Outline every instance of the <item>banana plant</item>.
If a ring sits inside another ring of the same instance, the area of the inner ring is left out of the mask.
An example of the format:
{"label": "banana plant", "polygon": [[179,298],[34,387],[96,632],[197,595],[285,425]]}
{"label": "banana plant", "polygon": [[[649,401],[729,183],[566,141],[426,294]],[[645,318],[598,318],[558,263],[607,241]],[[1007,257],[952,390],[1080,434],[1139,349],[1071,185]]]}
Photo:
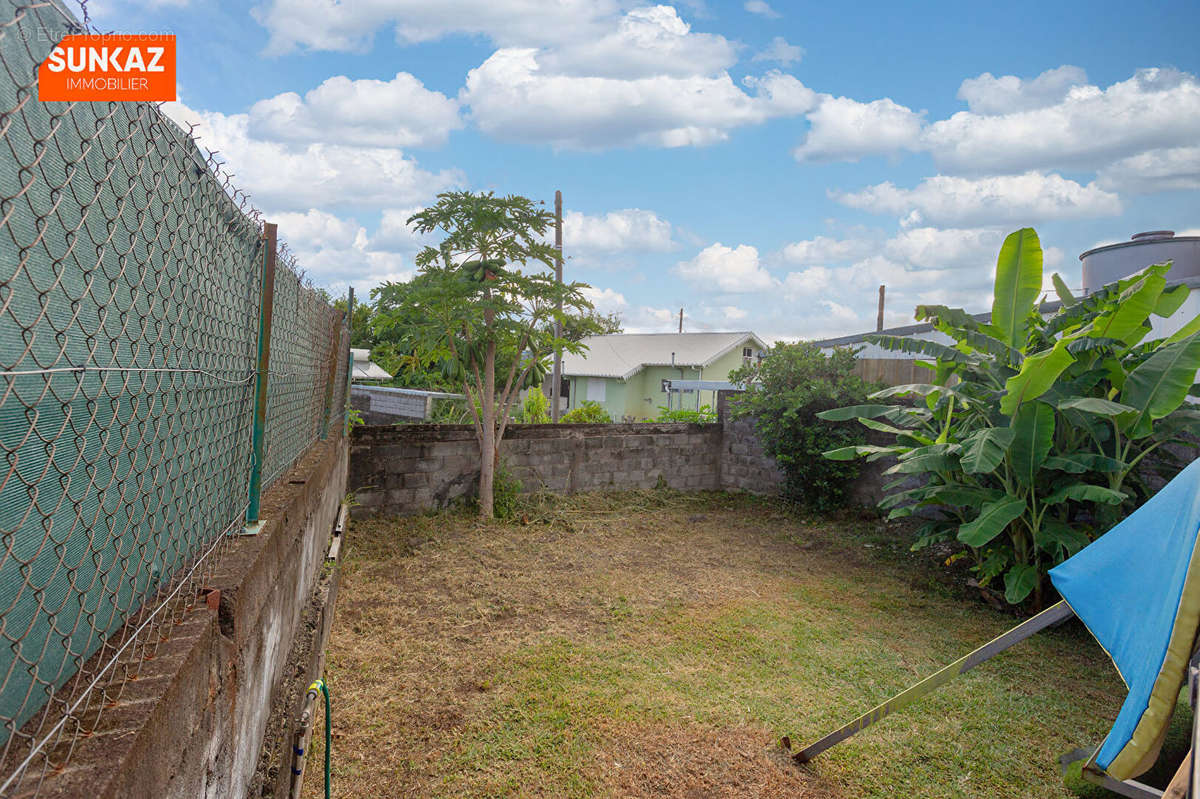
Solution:
{"label": "banana plant", "polygon": [[1154,265],[1078,299],[1059,275],[1052,276],[1058,305],[1039,304],[1043,282],[1042,248],[1035,230],[1026,227],[1007,236],[998,256],[991,319],[982,322],[958,308],[919,306],[915,316],[946,336],[949,343],[880,334],[867,339],[889,350],[922,356],[918,363],[930,371],[929,383],[891,387],[870,396],[871,404],[838,408],[818,415],[829,421],[857,420],[866,427],[893,437],[890,445],[846,447],[824,453],[831,460],[894,458],[887,473],[895,476],[881,505],[891,517],[924,516],[914,549],[952,539],[963,544],[981,584],[1002,581],[1007,602],[1041,604],[1046,570],[1080,549],[1148,496],[1139,467],[1152,452],[1170,460],[1170,444],[1200,432],[1200,406],[1189,403],[1200,367],[1200,316],[1187,321],[1170,337],[1151,339],[1152,319],[1174,317],[1189,295],[1186,285],[1170,286],[1170,263]]}

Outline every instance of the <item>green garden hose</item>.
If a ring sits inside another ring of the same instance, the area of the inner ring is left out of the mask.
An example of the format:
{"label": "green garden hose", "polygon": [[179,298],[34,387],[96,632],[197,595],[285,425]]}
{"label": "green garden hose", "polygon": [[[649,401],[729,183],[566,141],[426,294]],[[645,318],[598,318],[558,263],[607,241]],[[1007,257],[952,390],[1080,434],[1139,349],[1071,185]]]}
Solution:
{"label": "green garden hose", "polygon": [[309,686],[308,691],[315,699],[315,692],[319,690],[324,697],[325,711],[325,740],[324,763],[324,783],[325,799],[331,799],[332,795],[331,788],[331,763],[332,729],[331,695],[327,685],[323,679],[318,679]]}

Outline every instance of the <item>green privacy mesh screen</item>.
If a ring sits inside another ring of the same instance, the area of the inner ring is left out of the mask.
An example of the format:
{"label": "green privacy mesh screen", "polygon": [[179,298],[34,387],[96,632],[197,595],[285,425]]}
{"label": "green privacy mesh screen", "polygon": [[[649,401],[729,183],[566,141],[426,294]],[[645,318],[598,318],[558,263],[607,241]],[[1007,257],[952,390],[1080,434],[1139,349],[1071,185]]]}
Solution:
{"label": "green privacy mesh screen", "polygon": [[[0,764],[0,796],[19,784],[23,791],[68,759],[74,736],[87,731],[171,625],[154,616],[168,597],[196,598],[180,586],[244,518],[250,475],[261,270],[266,262],[260,222],[212,161],[154,105],[127,103],[42,103],[37,100],[36,67],[62,35],[83,30],[65,8],[52,2],[0,0]],[[277,268],[269,371],[264,486],[280,478],[328,428],[340,435],[346,376],[343,316],[300,279],[285,252]]]}

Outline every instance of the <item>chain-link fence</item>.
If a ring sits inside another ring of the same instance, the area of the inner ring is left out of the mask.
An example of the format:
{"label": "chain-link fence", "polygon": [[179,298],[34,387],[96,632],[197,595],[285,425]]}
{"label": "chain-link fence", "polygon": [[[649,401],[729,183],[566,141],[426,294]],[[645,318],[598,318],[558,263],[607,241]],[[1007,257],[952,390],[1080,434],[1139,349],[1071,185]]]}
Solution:
{"label": "chain-link fence", "polygon": [[[259,217],[191,138],[150,103],[41,103],[37,97],[37,67],[62,35],[85,32],[71,14],[56,2],[0,0],[0,795],[36,795],[45,775],[65,765],[79,736],[90,732],[119,700],[126,683],[195,602],[222,544],[243,527],[254,469],[259,468],[264,488],[282,476],[327,429],[341,436],[345,403],[348,337],[341,314],[300,279],[289,257],[269,258]],[[264,459],[256,464],[253,447],[263,269],[276,263],[268,371]]]}

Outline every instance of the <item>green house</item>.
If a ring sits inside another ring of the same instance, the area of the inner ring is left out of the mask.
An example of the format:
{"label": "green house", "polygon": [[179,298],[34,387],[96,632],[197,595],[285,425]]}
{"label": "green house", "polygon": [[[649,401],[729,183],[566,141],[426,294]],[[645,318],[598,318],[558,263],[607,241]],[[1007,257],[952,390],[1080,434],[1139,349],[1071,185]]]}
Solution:
{"label": "green house", "polygon": [[[761,357],[767,349],[761,338],[749,331],[669,334],[618,334],[588,337],[584,342],[588,349],[580,355],[567,354],[563,359],[564,395],[563,407],[567,410],[577,407],[586,399],[604,406],[614,421],[634,421],[657,417],[660,407],[668,405],[667,380],[702,380],[725,381],[732,371]],[[716,390],[700,390],[674,394],[676,407],[692,408],[706,404],[716,408]]]}

